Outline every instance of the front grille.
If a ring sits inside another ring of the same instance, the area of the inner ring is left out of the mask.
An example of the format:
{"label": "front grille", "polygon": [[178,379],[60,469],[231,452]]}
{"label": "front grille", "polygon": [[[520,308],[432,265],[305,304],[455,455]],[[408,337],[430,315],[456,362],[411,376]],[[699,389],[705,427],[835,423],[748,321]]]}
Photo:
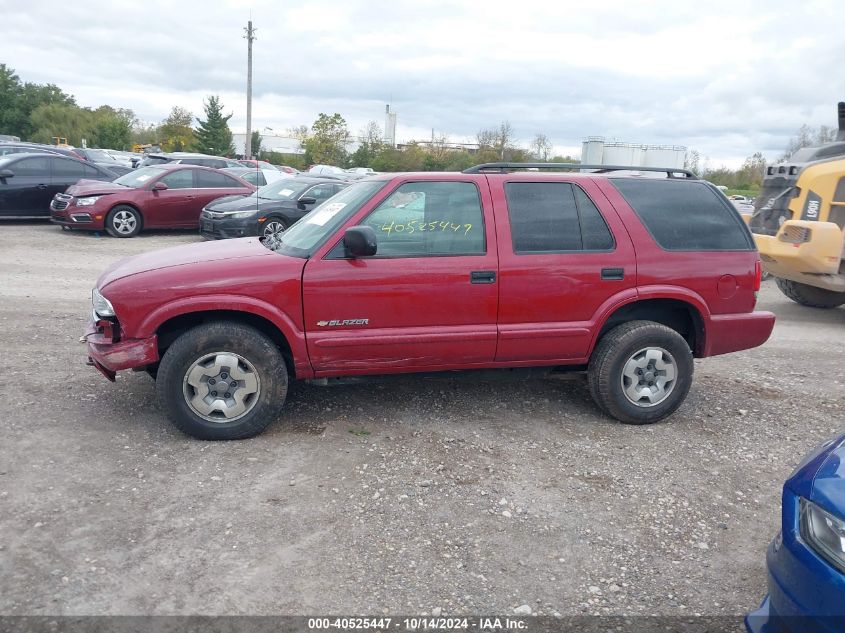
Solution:
{"label": "front grille", "polygon": [[66,209],[70,204],[73,199],[73,197],[69,195],[60,193],[55,195],[51,205],[53,209],[61,211]]}

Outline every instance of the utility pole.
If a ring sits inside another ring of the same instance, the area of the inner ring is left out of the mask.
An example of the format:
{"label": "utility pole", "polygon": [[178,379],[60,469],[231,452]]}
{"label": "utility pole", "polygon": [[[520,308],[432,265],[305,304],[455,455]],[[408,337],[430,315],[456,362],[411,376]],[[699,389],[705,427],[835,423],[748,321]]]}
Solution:
{"label": "utility pole", "polygon": [[251,20],[248,20],[248,26],[244,29],[246,33],[245,37],[248,41],[248,63],[247,86],[247,103],[245,153],[244,158],[251,159],[252,157],[251,137],[252,133],[251,108],[252,103],[252,48],[256,29],[253,28]]}

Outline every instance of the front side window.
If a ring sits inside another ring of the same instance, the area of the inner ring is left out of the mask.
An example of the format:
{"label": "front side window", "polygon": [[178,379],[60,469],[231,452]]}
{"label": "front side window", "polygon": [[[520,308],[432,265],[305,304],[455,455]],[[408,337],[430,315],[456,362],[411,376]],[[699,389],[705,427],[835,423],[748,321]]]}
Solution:
{"label": "front side window", "polygon": [[479,194],[475,184],[466,182],[446,182],[427,181],[403,184],[375,209],[361,224],[374,228],[377,236],[378,248],[376,256],[395,257],[412,257],[442,255],[463,255],[482,254],[486,253],[483,214]]}
{"label": "front side window", "polygon": [[50,174],[50,167],[48,161],[49,159],[45,157],[32,157],[20,160],[8,166],[16,176],[32,176],[45,178],[49,178]]}
{"label": "front side window", "polygon": [[318,204],[332,196],[336,192],[333,186],[329,184],[321,184],[310,188],[303,195],[303,197],[314,197]]}
{"label": "front side window", "polygon": [[565,182],[509,182],[505,186],[514,252],[519,254],[534,253],[550,253],[587,250],[592,251],[612,250],[614,244],[612,236],[598,209],[581,188]]}
{"label": "front side window", "polygon": [[159,181],[167,185],[168,189],[185,189],[194,188],[193,179],[193,170],[189,169],[181,169],[181,170],[169,172]]}

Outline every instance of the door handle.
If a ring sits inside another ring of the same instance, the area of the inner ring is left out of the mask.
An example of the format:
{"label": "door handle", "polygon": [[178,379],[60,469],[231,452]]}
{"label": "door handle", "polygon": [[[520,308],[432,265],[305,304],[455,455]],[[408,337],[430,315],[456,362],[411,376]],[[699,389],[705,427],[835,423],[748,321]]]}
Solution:
{"label": "door handle", "polygon": [[47,188],[47,185],[43,184],[38,184],[37,187],[39,190],[43,190]]}
{"label": "door handle", "polygon": [[495,282],[496,276],[496,271],[473,271],[470,273],[471,283],[474,284],[491,284]]}
{"label": "door handle", "polygon": [[624,268],[603,268],[601,271],[601,280],[624,280]]}

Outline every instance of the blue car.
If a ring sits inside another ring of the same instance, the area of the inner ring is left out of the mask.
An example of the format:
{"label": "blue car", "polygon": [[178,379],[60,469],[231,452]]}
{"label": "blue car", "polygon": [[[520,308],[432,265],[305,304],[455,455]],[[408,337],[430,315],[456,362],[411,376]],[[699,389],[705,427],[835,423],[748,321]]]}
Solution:
{"label": "blue car", "polygon": [[745,620],[749,633],[829,633],[845,631],[845,434],[823,444],[800,464],[784,485],[782,499],[782,528],[767,550],[768,584],[769,592],[759,609],[749,614]]}

